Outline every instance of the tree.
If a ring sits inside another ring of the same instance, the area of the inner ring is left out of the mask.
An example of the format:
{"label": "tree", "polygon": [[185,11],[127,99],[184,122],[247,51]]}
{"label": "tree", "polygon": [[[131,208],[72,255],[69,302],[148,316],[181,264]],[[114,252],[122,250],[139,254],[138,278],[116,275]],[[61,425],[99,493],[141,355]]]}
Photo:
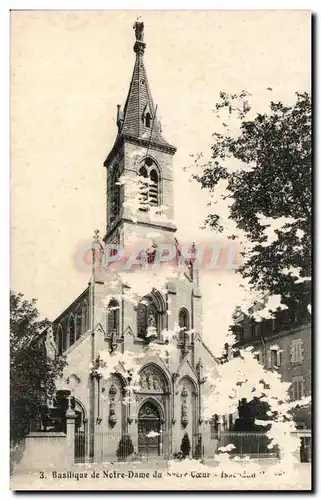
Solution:
{"label": "tree", "polygon": [[29,430],[31,422],[36,420],[40,415],[46,412],[48,402],[53,396],[55,392],[55,379],[62,374],[62,370],[66,363],[65,358],[60,357],[53,360],[47,357],[45,347],[40,333],[50,324],[48,320],[39,320],[39,313],[36,307],[36,299],[29,301],[24,298],[23,294],[10,291],[10,438],[12,443],[19,442]]}
{"label": "tree", "polygon": [[[229,220],[236,230],[229,238],[246,241],[245,262],[238,270],[251,286],[266,293],[282,295],[282,302],[301,301],[303,296],[309,297],[310,292],[309,281],[311,274],[311,227],[312,213],[311,152],[311,97],[306,93],[296,93],[296,102],[292,105],[286,105],[280,102],[271,102],[268,112],[255,114],[249,119],[250,108],[247,92],[231,95],[221,92],[220,99],[215,108],[219,116],[226,111],[229,118],[236,117],[236,128],[232,129],[224,121],[221,125],[225,132],[213,134],[214,142],[211,148],[211,158],[194,177],[200,183],[201,187],[209,190],[214,200],[214,208],[217,200],[214,195],[224,187],[223,198],[229,206]],[[207,217],[206,224],[213,229],[221,232],[225,229],[221,214],[214,210]]]}
{"label": "tree", "polygon": [[[288,105],[281,102],[271,102],[264,112],[254,113],[249,102],[249,94],[244,91],[239,95],[220,92],[220,99],[215,106],[219,130],[214,133],[210,159],[205,162],[200,155],[195,161],[198,170],[193,176],[203,189],[209,191],[209,213],[205,225],[242,245],[243,264],[237,270],[243,279],[240,287],[244,290],[236,297],[243,303],[231,305],[238,306],[235,316],[248,316],[257,321],[271,318],[270,312],[283,309],[294,310],[302,320],[309,317],[311,262],[312,187],[311,178],[311,97],[306,93],[297,93],[294,104]],[[283,454],[290,456],[291,427],[294,430],[293,415],[294,402],[289,401],[288,384],[278,379],[276,373],[264,370],[249,352],[242,351],[240,356],[225,361],[220,367],[221,377],[217,383],[223,387],[216,387],[217,397],[210,406],[221,406],[220,414],[229,413],[230,400],[224,398],[226,393],[230,396],[234,393],[234,401],[244,401],[237,424],[243,427],[245,423],[253,429],[253,425],[271,426],[268,433],[280,446]],[[256,413],[262,404],[267,408],[260,414]],[[231,390],[226,388],[226,382],[230,376]]]}
{"label": "tree", "polygon": [[187,433],[185,432],[183,436],[181,446],[181,450],[183,457],[184,458],[188,457],[190,453],[191,447],[189,438]]}

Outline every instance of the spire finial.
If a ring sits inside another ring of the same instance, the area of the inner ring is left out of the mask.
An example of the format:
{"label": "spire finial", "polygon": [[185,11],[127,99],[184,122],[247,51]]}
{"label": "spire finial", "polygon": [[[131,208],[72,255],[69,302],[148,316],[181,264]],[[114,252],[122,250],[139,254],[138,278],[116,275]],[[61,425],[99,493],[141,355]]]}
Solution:
{"label": "spire finial", "polygon": [[144,37],[144,23],[139,20],[142,18],[138,17],[136,22],[134,24],[133,29],[135,29],[136,42],[137,41],[143,41]]}
{"label": "spire finial", "polygon": [[140,22],[140,16],[133,25],[133,29],[135,29],[135,33],[136,41],[134,45],[134,52],[137,54],[141,54],[143,56],[146,45],[143,40],[144,40],[144,24],[141,20]]}

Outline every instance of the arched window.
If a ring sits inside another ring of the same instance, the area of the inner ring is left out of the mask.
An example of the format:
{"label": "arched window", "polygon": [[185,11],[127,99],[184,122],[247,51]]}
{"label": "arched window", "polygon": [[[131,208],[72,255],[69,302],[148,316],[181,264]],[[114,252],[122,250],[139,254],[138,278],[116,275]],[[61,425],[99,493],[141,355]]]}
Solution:
{"label": "arched window", "polygon": [[150,173],[149,197],[149,201],[150,205],[154,206],[158,206],[158,175],[156,171],[157,170],[152,169]]}
{"label": "arched window", "polygon": [[88,329],[88,305],[86,300],[85,300],[82,305],[81,311],[82,321],[82,329],[81,327],[82,333],[85,333]]}
{"label": "arched window", "polygon": [[109,195],[111,199],[110,208],[110,216],[111,222],[115,220],[118,216],[120,212],[121,200],[121,188],[119,178],[120,180],[120,173],[119,168],[117,165],[111,178],[111,183]]}
{"label": "arched window", "polygon": [[75,338],[76,340],[81,336],[82,332],[82,317],[81,312],[79,307],[78,306],[76,313],[76,333]]}
{"label": "arched window", "polygon": [[137,336],[141,338],[145,338],[147,331],[147,326],[148,308],[146,303],[141,301],[138,305],[137,312]]}
{"label": "arched window", "polygon": [[69,343],[68,347],[70,347],[75,341],[75,323],[73,315],[72,314],[69,318],[68,325],[68,335]]}
{"label": "arched window", "polygon": [[144,166],[140,168],[139,173],[140,179],[139,192],[140,210],[145,211],[148,209],[148,176],[146,168]]}
{"label": "arched window", "polygon": [[66,331],[61,330],[63,331],[62,344],[62,352],[66,351],[68,347],[68,333],[67,329]]}
{"label": "arched window", "polygon": [[107,312],[107,331],[108,335],[114,335],[118,336],[119,334],[119,303],[114,299],[110,300],[110,301],[108,305]]}
{"label": "arched window", "polygon": [[57,351],[58,355],[61,355],[63,353],[64,347],[64,334],[62,326],[59,323],[57,330],[56,339]]}
{"label": "arched window", "polygon": [[150,158],[146,158],[143,166],[140,168],[139,173],[141,183],[140,184],[140,203],[141,205],[140,210],[144,211],[148,210],[149,206],[159,206],[159,189],[160,183],[159,178],[154,161]]}
{"label": "arched window", "polygon": [[185,333],[189,330],[189,314],[187,310],[188,309],[182,308],[179,313],[179,326],[180,330],[179,335],[179,339],[180,341],[184,341],[184,337]]}
{"label": "arched window", "polygon": [[151,126],[151,117],[150,113],[147,113],[145,119],[145,126],[148,128],[152,127]]}
{"label": "arched window", "polygon": [[156,305],[150,297],[144,299],[138,304],[137,311],[137,336],[141,338],[147,338],[155,334],[158,338],[160,331],[160,317],[159,312]]}

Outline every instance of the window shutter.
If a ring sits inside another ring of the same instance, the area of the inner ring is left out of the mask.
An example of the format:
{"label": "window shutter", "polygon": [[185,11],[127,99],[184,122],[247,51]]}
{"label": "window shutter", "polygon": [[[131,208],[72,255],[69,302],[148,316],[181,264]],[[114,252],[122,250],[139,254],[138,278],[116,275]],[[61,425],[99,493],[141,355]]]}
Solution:
{"label": "window shutter", "polygon": [[271,354],[271,350],[269,349],[267,353],[267,367],[268,369],[272,367],[271,364],[272,366]]}
{"label": "window shutter", "polygon": [[300,339],[300,360],[303,361],[304,359],[304,343],[302,339]]}
{"label": "window shutter", "polygon": [[277,366],[280,367],[281,365],[281,353],[278,349],[277,354]]}
{"label": "window shutter", "polygon": [[290,360],[292,364],[294,361],[294,344],[292,340],[290,347]]}

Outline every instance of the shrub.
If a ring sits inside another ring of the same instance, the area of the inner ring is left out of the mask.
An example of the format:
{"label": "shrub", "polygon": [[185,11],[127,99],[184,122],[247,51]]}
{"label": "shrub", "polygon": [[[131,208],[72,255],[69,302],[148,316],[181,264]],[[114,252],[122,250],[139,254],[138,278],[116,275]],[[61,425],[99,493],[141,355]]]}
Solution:
{"label": "shrub", "polygon": [[180,448],[183,455],[183,458],[185,458],[189,456],[191,448],[190,441],[187,433],[185,432],[182,439],[181,448]]}
{"label": "shrub", "polygon": [[118,447],[116,452],[116,456],[121,459],[125,458],[130,455],[134,452],[134,448],[131,437],[127,434],[122,436],[119,442]]}

